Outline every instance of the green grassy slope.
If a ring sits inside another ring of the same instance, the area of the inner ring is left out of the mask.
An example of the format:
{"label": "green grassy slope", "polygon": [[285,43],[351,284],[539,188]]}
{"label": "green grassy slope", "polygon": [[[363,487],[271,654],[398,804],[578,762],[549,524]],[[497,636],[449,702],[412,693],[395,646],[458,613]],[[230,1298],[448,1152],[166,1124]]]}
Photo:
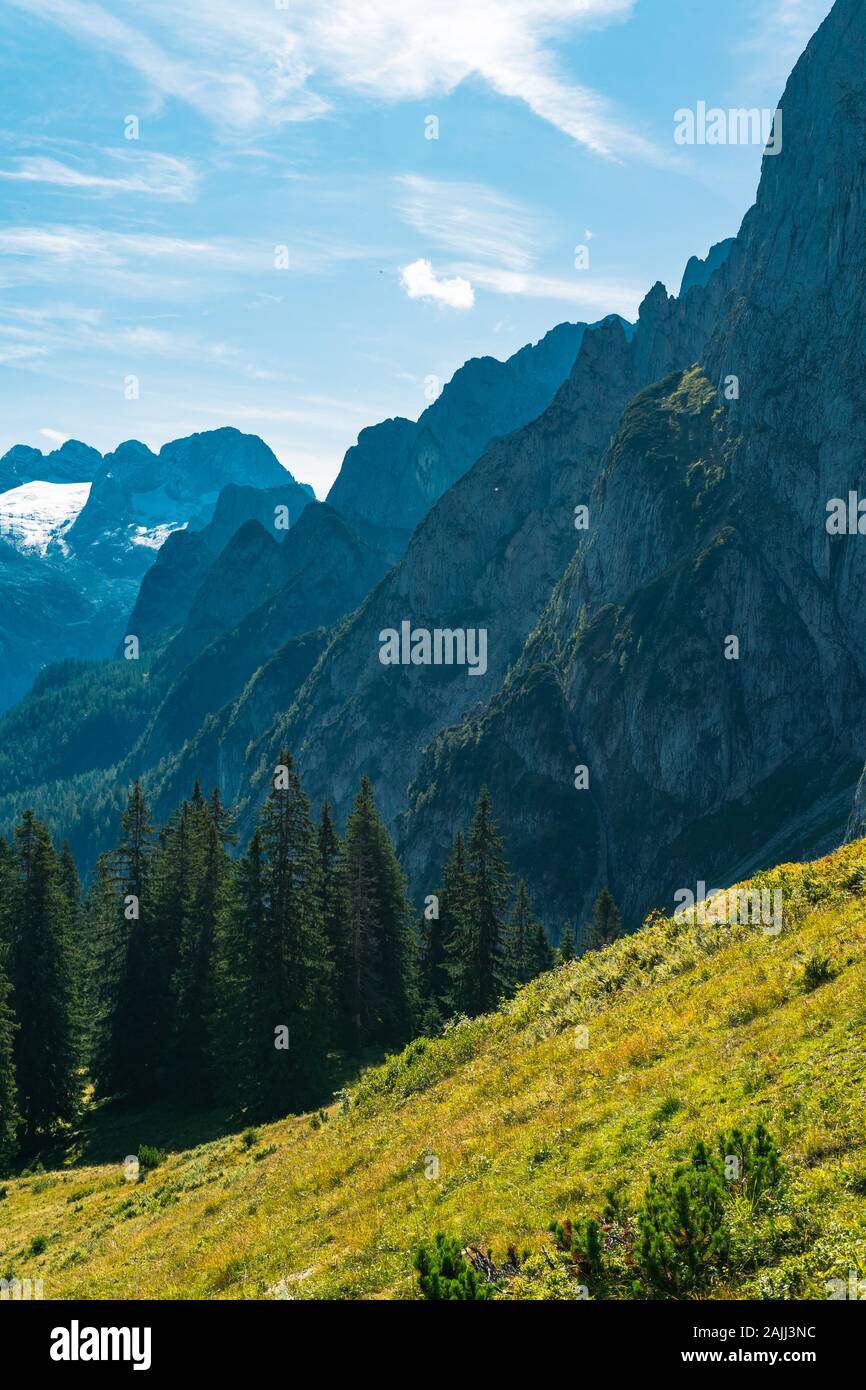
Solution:
{"label": "green grassy slope", "polygon": [[510,1243],[531,1255],[510,1296],[574,1296],[565,1279],[549,1273],[541,1251],[551,1219],[597,1214],[612,1182],[637,1199],[651,1171],[663,1173],[721,1128],[765,1122],[781,1148],[789,1179],[784,1195],[747,1231],[734,1211],[736,1263],[711,1289],[710,1297],[827,1297],[826,1279],[866,1276],[866,988],[866,840],[811,865],[785,865],[752,882],[784,891],[785,926],[776,937],[757,928],[656,919],[634,936],[538,979],[498,1013],[452,1028],[442,1039],[418,1042],[360,1078],[348,1105],[262,1127],[251,1146],[236,1134],[175,1153],[137,1184],[123,1179],[125,1136],[118,1134],[117,1162],[9,1180],[0,1208],[0,1274],[43,1279],[45,1297],[416,1298],[412,1251],[418,1241],[440,1228],[503,1259]]}

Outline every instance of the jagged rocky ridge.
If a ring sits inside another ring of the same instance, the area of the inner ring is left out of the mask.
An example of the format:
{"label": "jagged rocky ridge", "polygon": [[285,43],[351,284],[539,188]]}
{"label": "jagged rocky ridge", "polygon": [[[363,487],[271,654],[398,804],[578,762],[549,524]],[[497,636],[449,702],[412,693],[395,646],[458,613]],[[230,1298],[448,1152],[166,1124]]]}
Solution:
{"label": "jagged rocky ridge", "polygon": [[503,362],[491,357],[470,359],[453,377],[415,423],[400,416],[362,431],[357,442],[347,453],[327,500],[396,561],[401,558],[412,530],[438,498],[464,474],[467,468],[496,437],[507,435],[541,413],[571,371],[587,325],[562,323],[546,334],[537,344],[527,345]]}
{"label": "jagged rocky ridge", "polygon": [[[363,770],[374,779],[385,816],[394,824],[406,805],[407,790],[417,774],[422,750],[438,732],[490,698],[519,654],[575,548],[574,507],[588,501],[612,432],[627,401],[647,382],[694,359],[709,334],[721,290],[691,291],[686,301],[671,298],[659,283],[645,299],[633,335],[615,317],[586,332],[570,376],[541,417],[490,447],[469,472],[444,495],[414,532],[405,557],[337,634],[291,710],[250,751],[243,774],[224,790],[242,796],[247,780],[264,774],[279,744],[286,741],[296,750],[313,797],[331,796],[342,814]],[[379,631],[398,626],[404,618],[421,627],[484,627],[489,633],[486,676],[469,679],[464,668],[384,667],[379,660]],[[442,838],[431,844],[431,855],[441,856]],[[458,824],[463,808],[455,803],[453,825]]]}

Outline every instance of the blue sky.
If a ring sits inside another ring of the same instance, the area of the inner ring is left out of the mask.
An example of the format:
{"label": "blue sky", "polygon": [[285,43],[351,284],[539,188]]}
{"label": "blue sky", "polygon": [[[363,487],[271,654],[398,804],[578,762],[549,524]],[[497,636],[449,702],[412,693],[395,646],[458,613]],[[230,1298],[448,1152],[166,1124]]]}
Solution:
{"label": "blue sky", "polygon": [[[17,441],[48,449],[65,437],[81,438],[105,452],[129,437],[151,444],[227,423],[262,435],[296,476],[324,494],[361,427],[395,414],[418,417],[430,377],[444,383],[469,356],[506,356],[564,319],[592,321],[614,310],[632,317],[644,293],[659,278],[675,293],[688,257],[736,231],[757,187],[760,145],[677,146],[673,137],[678,108],[775,107],[794,60],[832,4],[822,0],[438,0],[208,0],[207,4],[160,0],[100,4],[87,0],[0,0],[0,454]],[[575,246],[589,247],[589,268],[575,269]],[[124,384],[137,376],[139,397],[127,400]],[[438,118],[438,139],[426,139],[430,115]]]}

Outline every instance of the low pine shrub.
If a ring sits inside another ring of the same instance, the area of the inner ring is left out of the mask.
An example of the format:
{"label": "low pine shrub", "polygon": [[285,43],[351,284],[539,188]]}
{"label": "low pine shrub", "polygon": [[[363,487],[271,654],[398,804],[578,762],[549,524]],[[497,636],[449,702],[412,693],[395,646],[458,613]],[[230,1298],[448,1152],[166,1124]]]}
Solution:
{"label": "low pine shrub", "polygon": [[138,1162],[141,1170],[145,1170],[154,1169],[162,1164],[165,1160],[166,1156],[166,1152],[158,1147],[143,1144],[138,1147],[137,1156]]}
{"label": "low pine shrub", "polygon": [[419,1285],[425,1299],[440,1301],[485,1301],[491,1299],[495,1291],[493,1285],[483,1280],[463,1257],[459,1241],[439,1231],[432,1242],[425,1242],[415,1251],[414,1264],[419,1276]]}

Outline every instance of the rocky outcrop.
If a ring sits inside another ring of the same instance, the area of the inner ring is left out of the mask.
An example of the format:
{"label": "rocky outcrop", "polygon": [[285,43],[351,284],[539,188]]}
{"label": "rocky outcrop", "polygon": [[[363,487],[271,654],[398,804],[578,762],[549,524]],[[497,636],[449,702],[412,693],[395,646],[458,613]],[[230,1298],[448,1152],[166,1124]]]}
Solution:
{"label": "rocky outcrop", "polygon": [[692,288],[705,288],[712,276],[725,262],[735,242],[735,238],[731,237],[713,245],[704,259],[693,255],[687,263],[678,295],[682,298]]}

